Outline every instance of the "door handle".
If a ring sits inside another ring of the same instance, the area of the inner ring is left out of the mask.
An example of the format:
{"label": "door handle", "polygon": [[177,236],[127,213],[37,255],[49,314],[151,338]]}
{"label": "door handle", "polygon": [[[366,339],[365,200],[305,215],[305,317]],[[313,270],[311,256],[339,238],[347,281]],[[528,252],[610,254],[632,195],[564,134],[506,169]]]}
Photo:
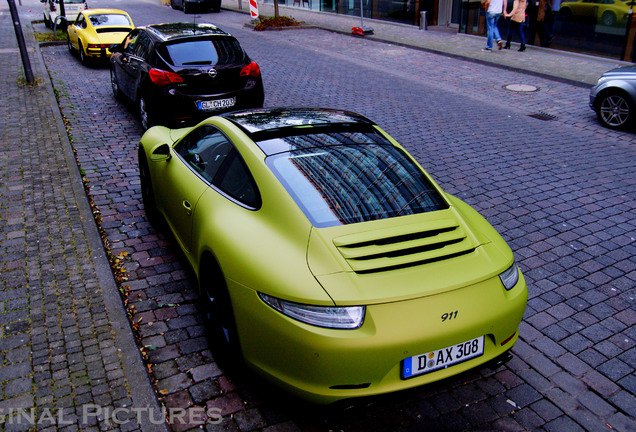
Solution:
{"label": "door handle", "polygon": [[188,200],[184,200],[182,204],[185,210],[186,214],[191,215],[192,213],[192,207]]}

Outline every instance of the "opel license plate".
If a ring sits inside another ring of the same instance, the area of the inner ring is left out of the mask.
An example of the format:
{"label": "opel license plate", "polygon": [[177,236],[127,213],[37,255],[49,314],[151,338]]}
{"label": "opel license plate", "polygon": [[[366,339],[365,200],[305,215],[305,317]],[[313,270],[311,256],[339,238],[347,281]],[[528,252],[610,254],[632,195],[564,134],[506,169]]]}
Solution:
{"label": "opel license plate", "polygon": [[198,109],[206,111],[211,110],[218,110],[223,109],[234,106],[236,102],[236,97],[231,98],[214,100],[202,101],[197,102]]}
{"label": "opel license plate", "polygon": [[483,355],[484,351],[484,335],[477,338],[455,345],[430,352],[410,357],[403,360],[402,374],[402,378],[405,379],[428,373],[441,369],[447,368],[451,366]]}

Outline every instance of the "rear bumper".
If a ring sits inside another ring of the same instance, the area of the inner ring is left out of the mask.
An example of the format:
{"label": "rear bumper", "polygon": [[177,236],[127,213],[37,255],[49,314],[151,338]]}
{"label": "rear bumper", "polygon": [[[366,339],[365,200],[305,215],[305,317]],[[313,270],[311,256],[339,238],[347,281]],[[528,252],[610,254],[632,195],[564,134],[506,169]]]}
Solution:
{"label": "rear bumper", "polygon": [[[236,284],[229,284],[239,332],[241,345],[247,364],[263,376],[296,395],[316,403],[331,403],[343,399],[371,396],[408,389],[447,378],[478,367],[486,367],[501,359],[513,346],[519,337],[518,328],[527,302],[527,288],[523,276],[511,291],[506,291],[497,278],[439,295],[392,303],[368,306],[364,324],[356,330],[334,330],[310,326],[284,316],[263,303],[254,291]],[[484,355],[448,367],[406,379],[402,378],[403,361],[412,356],[419,356],[484,336]],[[458,310],[460,319],[444,322],[439,319],[443,311]]]}
{"label": "rear bumper", "polygon": [[110,57],[111,55],[110,51],[106,48],[86,48],[86,55],[89,57],[99,59],[106,59]]}
{"label": "rear bumper", "polygon": [[[157,107],[152,114],[163,124],[171,125],[194,121],[199,121],[205,118],[225,112],[249,108],[259,108],[263,106],[264,94],[262,80],[249,80],[245,87],[239,90],[230,92],[210,95],[188,95],[178,92],[175,88],[163,89],[156,93],[146,92],[146,98],[153,106]],[[198,102],[223,100],[225,99],[234,99],[234,105],[225,108],[202,110],[198,108]]]}

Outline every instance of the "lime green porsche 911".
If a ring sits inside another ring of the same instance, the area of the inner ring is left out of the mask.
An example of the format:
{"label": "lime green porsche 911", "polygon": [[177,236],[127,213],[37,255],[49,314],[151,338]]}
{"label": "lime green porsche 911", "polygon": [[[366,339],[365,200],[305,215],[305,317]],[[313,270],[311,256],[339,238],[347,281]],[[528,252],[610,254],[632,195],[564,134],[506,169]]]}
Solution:
{"label": "lime green porsche 911", "polygon": [[405,150],[373,122],[355,113],[335,110],[297,108],[242,111],[209,118],[193,128],[171,129],[159,126],[148,129],[139,145],[139,163],[143,204],[150,220],[165,221],[195,272],[215,352],[237,355],[252,369],[298,396],[320,403],[390,392],[430,383],[505,357],[515,343],[527,299],[527,287],[508,246],[491,225],[467,204],[445,193]]}

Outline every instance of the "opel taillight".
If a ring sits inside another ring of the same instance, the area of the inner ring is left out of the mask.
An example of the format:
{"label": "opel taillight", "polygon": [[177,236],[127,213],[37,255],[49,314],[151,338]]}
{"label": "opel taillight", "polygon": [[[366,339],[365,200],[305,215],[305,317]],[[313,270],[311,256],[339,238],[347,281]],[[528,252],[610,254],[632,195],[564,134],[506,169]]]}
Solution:
{"label": "opel taillight", "polygon": [[179,74],[154,68],[149,70],[149,76],[153,84],[160,86],[164,86],[173,83],[179,83],[183,82],[183,78]]}
{"label": "opel taillight", "polygon": [[257,63],[255,62],[251,62],[242,69],[240,73],[240,76],[245,76],[256,77],[260,76],[260,69]]}

